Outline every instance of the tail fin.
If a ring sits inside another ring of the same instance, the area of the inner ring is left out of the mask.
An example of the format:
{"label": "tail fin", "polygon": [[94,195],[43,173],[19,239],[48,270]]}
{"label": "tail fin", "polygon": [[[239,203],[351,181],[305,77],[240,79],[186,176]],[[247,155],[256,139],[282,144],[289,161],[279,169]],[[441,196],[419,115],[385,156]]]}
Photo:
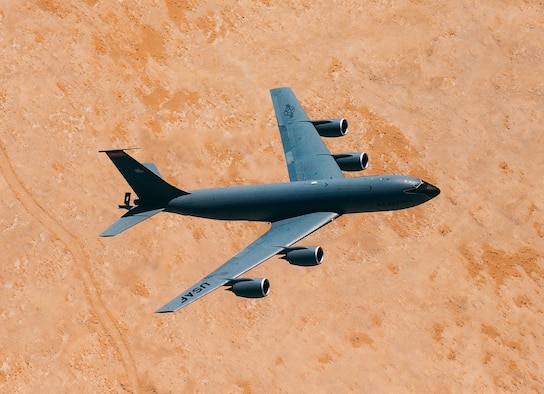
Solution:
{"label": "tail fin", "polygon": [[105,150],[99,152],[105,152],[120,172],[137,195],[138,199],[133,201],[137,206],[130,206],[130,193],[125,193],[125,204],[118,207],[128,209],[128,212],[119,219],[103,232],[100,236],[107,237],[114,236],[127,229],[164,210],[168,202],[175,198],[189,193],[175,187],[163,180],[154,164],[150,163],[141,164],[122,150]]}
{"label": "tail fin", "polygon": [[156,167],[152,164],[143,165],[130,156],[123,150],[103,150],[112,161],[140,199],[134,202],[138,205],[152,206],[156,208],[165,206],[171,200],[175,198],[189,193],[172,186],[161,178]]}

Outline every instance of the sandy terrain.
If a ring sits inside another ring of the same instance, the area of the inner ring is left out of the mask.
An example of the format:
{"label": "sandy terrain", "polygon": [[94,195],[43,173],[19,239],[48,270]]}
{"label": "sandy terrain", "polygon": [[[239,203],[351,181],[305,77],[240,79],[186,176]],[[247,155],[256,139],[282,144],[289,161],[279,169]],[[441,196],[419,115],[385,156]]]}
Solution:
{"label": "sandy terrain", "polygon": [[[544,392],[544,227],[543,146],[544,103],[543,60],[544,7],[537,1],[364,2],[295,0],[284,2],[242,0],[237,2],[164,0],[84,1],[41,0],[24,2],[0,1],[0,223],[2,254],[0,273],[0,392],[454,392]],[[393,173],[420,176],[441,188],[442,194],[430,203],[407,211],[346,216],[302,242],[321,245],[327,253],[323,266],[301,269],[274,258],[251,272],[252,277],[267,276],[273,285],[269,298],[247,301],[220,290],[175,314],[157,315],[152,312],[249,243],[267,228],[267,224],[220,222],[162,214],[115,238],[100,239],[97,235],[123,213],[115,208],[129,187],[100,149],[138,147],[136,159],[155,162],[167,180],[184,189],[288,180],[268,89],[290,85],[311,117],[347,117],[351,130],[345,138],[326,141],[332,152],[367,150],[372,162],[367,174]]]}

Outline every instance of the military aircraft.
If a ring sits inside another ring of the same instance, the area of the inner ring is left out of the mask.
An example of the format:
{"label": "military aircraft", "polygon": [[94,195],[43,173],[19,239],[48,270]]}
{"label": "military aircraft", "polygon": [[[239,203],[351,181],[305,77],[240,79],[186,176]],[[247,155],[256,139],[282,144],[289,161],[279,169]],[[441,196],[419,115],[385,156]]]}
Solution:
{"label": "military aircraft", "polygon": [[102,233],[103,238],[113,236],[160,212],[166,212],[222,220],[238,220],[271,222],[270,228],[246,248],[155,312],[173,312],[190,304],[219,287],[225,286],[238,296],[252,298],[266,297],[271,289],[267,278],[238,278],[243,274],[275,255],[280,255],[291,264],[297,266],[314,266],[322,263],[324,254],[320,246],[292,246],[300,240],[344,214],[397,210],[412,207],[429,201],[441,192],[438,188],[418,178],[398,175],[368,176],[345,178],[342,171],[360,171],[368,168],[368,155],[363,152],[355,152],[331,154],[320,137],[340,137],[348,132],[348,122],[342,118],[310,120],[290,88],[285,87],[270,90],[291,182],[206,189],[190,191],[181,190],[164,181],[154,164],[138,162],[123,150],[104,150],[139,198],[131,202],[131,193],[125,193],[124,203],[118,207],[129,211]]}

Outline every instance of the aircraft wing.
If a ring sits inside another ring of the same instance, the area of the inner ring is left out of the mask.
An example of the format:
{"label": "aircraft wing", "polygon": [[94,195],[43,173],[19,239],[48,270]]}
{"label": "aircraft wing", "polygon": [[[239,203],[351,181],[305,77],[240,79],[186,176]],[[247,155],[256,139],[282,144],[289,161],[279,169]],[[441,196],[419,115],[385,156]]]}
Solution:
{"label": "aircraft wing", "polygon": [[344,178],[343,174],[302,107],[290,88],[275,88],[270,91],[279,128],[290,179],[292,181]]}
{"label": "aircraft wing", "polygon": [[234,279],[280,252],[337,218],[339,214],[330,212],[317,212],[273,222],[269,230],[243,250],[207,276],[193,285],[156,311],[158,313],[173,312],[188,305],[219,287],[227,285]]}

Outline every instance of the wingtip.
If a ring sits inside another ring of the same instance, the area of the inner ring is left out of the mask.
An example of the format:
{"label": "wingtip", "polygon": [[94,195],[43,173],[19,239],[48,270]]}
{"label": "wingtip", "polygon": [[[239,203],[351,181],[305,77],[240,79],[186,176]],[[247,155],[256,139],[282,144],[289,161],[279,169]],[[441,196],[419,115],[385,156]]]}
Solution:
{"label": "wingtip", "polygon": [[273,93],[279,92],[287,90],[291,90],[291,88],[287,86],[282,86],[278,87],[270,89],[270,92]]}
{"label": "wingtip", "polygon": [[173,307],[168,304],[165,304],[155,311],[155,313],[161,314],[166,313],[170,313],[175,312],[178,308]]}

